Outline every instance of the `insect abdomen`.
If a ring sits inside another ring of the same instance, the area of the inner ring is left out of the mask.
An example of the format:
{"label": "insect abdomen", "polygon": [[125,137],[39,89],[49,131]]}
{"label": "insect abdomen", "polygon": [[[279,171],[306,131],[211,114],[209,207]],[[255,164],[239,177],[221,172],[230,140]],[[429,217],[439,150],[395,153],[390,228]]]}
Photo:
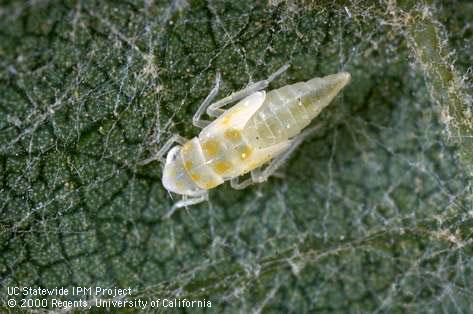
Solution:
{"label": "insect abdomen", "polygon": [[337,94],[350,80],[350,74],[344,72],[320,78],[315,78],[305,82],[301,82],[290,85],[268,92],[263,104],[250,120],[245,128],[247,134],[253,137],[254,143],[261,147],[266,147],[283,141],[291,138],[296,135],[312,121],[330,102]]}

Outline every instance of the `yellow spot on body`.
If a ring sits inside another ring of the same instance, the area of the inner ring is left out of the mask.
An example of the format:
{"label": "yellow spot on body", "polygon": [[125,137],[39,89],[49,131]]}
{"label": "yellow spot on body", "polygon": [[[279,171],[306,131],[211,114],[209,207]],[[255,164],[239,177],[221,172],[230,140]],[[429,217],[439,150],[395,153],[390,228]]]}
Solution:
{"label": "yellow spot on body", "polygon": [[224,125],[228,125],[231,119],[229,115],[226,115],[222,117],[221,123]]}
{"label": "yellow spot on body", "polygon": [[184,165],[184,167],[187,171],[191,171],[189,170],[191,169],[193,165],[192,161],[185,161],[183,165]]}
{"label": "yellow spot on body", "polygon": [[234,129],[229,129],[224,132],[224,136],[225,138],[233,141],[240,140],[241,138],[241,134],[240,130]]}
{"label": "yellow spot on body", "polygon": [[195,181],[199,181],[201,178],[202,177],[198,174],[192,174],[191,177],[192,180]]}
{"label": "yellow spot on body", "polygon": [[240,156],[242,160],[244,160],[248,158],[252,153],[252,149],[248,146],[244,146],[241,151],[241,155]]}
{"label": "yellow spot on body", "polygon": [[231,163],[227,162],[228,161],[220,160],[222,161],[217,161],[213,166],[214,170],[220,175],[222,175],[226,173],[232,167]]}
{"label": "yellow spot on body", "polygon": [[207,157],[214,157],[218,152],[218,144],[216,141],[212,140],[205,141],[207,142],[202,143],[202,148],[204,152]]}

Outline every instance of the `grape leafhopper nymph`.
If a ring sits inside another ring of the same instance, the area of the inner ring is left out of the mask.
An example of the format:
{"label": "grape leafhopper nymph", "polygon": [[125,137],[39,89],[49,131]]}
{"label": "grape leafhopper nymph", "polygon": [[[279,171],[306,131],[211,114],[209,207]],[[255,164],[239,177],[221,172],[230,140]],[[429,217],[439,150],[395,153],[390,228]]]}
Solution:
{"label": "grape leafhopper nymph", "polygon": [[[214,103],[211,102],[219,90],[220,76],[218,72],[215,86],[193,117],[193,124],[203,129],[197,137],[189,140],[176,134],[166,142],[156,155],[144,161],[144,163],[160,158],[164,163],[162,183],[167,190],[185,196],[182,200],[176,203],[170,213],[177,208],[199,203],[207,199],[209,190],[230,179],[232,188],[241,189],[253,183],[264,182],[287,159],[290,154],[314,128],[305,129],[316,116],[326,107],[345,85],[349,83],[351,77],[349,73],[343,72],[285,86],[268,92],[264,91],[272,80],[287,70],[289,65],[285,65],[265,80],[252,84],[244,89]],[[217,119],[211,122],[200,119],[204,112]],[[251,177],[241,182],[237,178],[249,172]],[[221,108],[233,102],[238,102],[226,110]],[[176,141],[179,145],[173,146]]]}

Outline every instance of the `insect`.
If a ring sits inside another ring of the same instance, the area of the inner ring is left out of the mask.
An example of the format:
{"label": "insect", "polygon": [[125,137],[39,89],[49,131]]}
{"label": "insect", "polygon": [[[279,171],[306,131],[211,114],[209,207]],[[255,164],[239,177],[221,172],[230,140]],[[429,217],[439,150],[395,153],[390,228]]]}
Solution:
{"label": "insect", "polygon": [[[261,183],[276,171],[303,140],[318,127],[306,128],[310,123],[331,101],[351,79],[350,73],[343,72],[285,86],[265,93],[264,89],[277,77],[287,70],[290,65],[285,65],[265,80],[257,82],[214,103],[212,101],[218,92],[220,83],[220,74],[217,73],[215,86],[193,116],[193,124],[202,129],[199,135],[189,140],[178,135],[171,137],[158,152],[156,156],[142,162],[143,164],[159,158],[164,164],[162,183],[168,191],[183,195],[183,199],[174,204],[167,216],[171,215],[175,209],[199,203],[207,199],[209,190],[230,179],[232,188],[242,189],[254,183]],[[201,119],[204,112],[215,118],[213,122]],[[252,175],[241,183],[238,177],[248,173]],[[226,111],[223,107],[237,101],[240,101]],[[173,146],[176,142],[180,145]]]}

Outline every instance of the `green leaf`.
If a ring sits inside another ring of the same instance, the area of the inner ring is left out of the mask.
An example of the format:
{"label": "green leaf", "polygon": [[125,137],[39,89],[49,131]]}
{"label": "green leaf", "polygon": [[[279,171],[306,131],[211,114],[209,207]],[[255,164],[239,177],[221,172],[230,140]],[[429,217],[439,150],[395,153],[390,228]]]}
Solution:
{"label": "green leaf", "polygon": [[[473,4],[456,2],[437,3],[398,1],[348,3],[325,1],[309,4],[275,1],[175,1],[117,1],[9,2],[0,4],[0,304],[6,311],[10,298],[19,303],[10,311],[31,310],[19,307],[22,297],[7,294],[12,287],[75,287],[132,288],[133,294],[113,300],[149,301],[160,299],[210,300],[212,312],[458,312],[467,312],[473,308],[472,209],[472,72]],[[222,73],[221,98],[269,75],[288,62],[292,67],[271,84],[271,89],[343,70],[351,73],[353,80],[317,119],[324,126],[294,153],[278,174],[266,182],[237,192],[226,184],[211,191],[209,202],[178,211],[168,220],[162,218],[179,198],[168,193],[161,184],[161,166],[157,161],[141,167],[139,162],[153,155],[170,136],[177,134],[190,138],[199,134],[191,122],[193,113],[212,89],[217,70]],[[53,310],[52,299],[85,300],[92,304],[108,295],[72,295],[62,296],[28,296],[34,300],[47,300]],[[116,312],[136,312],[138,307],[116,307]],[[180,306],[175,311],[191,310]]]}

